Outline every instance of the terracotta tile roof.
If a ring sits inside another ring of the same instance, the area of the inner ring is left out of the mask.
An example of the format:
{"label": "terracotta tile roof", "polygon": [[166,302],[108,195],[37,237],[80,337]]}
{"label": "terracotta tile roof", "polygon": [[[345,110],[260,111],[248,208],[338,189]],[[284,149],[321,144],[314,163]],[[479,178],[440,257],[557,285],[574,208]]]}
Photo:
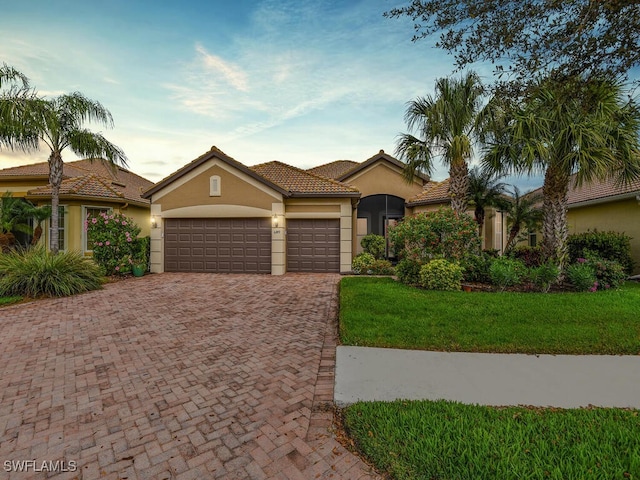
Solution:
{"label": "terracotta tile roof", "polygon": [[613,180],[609,180],[601,182],[596,181],[589,184],[584,184],[580,187],[576,187],[572,178],[570,182],[568,197],[568,205],[589,201],[598,200],[606,201],[608,198],[626,194],[640,193],[640,179],[637,180],[627,185],[617,186]]}
{"label": "terracotta tile roof", "polygon": [[[124,194],[120,189],[121,187],[115,185],[104,177],[100,177],[93,174],[87,174],[87,175],[69,178],[62,181],[60,188],[60,195],[63,196],[67,195],[93,197],[110,198],[124,198]],[[28,197],[39,196],[50,196],[52,191],[52,186],[45,186],[28,191]]]}
{"label": "terracotta tile roof", "polygon": [[[113,165],[109,162],[101,159],[86,159],[82,160],[63,163],[63,183],[69,191],[74,190],[73,195],[110,198],[149,204],[149,200],[142,198],[141,193],[152,186],[152,182],[122,167]],[[49,168],[47,162],[15,167],[0,170],[0,182],[3,178],[40,177],[48,178]],[[37,196],[51,194],[50,186],[36,188],[28,193]],[[98,194],[79,192],[100,192]]]}
{"label": "terracotta tile roof", "polygon": [[354,168],[359,165],[359,163],[351,160],[338,160],[308,169],[306,170],[308,172],[335,180],[342,176]]}
{"label": "terracotta tile roof", "polygon": [[262,177],[290,192],[294,195],[321,195],[326,194],[331,195],[340,194],[344,194],[348,196],[359,196],[360,194],[357,189],[337,181],[283,163],[278,161],[274,161],[261,164],[248,168]]}
{"label": "terracotta tile roof", "polygon": [[407,205],[413,206],[437,203],[450,203],[449,190],[449,177],[441,182],[429,181],[425,186],[422,192],[411,198],[407,201]]}

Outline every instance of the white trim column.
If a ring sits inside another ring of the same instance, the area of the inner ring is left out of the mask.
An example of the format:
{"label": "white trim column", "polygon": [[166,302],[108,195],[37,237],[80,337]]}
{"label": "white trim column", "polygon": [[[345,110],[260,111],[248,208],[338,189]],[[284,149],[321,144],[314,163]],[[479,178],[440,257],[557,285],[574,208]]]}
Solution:
{"label": "white trim column", "polygon": [[286,271],[286,231],[285,210],[284,203],[272,203],[272,240],[271,263],[271,275],[283,275]]}

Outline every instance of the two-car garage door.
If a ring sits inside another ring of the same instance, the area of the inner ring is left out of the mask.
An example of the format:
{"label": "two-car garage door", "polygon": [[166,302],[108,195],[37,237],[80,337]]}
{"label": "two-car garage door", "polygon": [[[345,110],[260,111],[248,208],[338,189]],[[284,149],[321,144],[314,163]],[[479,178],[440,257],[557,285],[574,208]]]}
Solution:
{"label": "two-car garage door", "polygon": [[[165,221],[165,271],[170,272],[260,273],[271,273],[271,218],[249,218],[237,219],[213,218],[172,219],[168,217]],[[340,236],[339,219],[291,219],[287,221],[286,235],[287,253],[287,272],[340,272]]]}
{"label": "two-car garage door", "polygon": [[269,218],[253,218],[239,219],[217,218],[170,219],[165,220],[165,271],[170,272],[252,273],[271,273],[271,227]]}

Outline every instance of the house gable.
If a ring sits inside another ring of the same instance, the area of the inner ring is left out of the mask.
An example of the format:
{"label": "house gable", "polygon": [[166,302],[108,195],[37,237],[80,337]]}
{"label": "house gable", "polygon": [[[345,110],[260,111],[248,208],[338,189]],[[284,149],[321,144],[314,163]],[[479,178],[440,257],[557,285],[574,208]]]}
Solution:
{"label": "house gable", "polygon": [[403,170],[404,164],[381,151],[378,155],[369,159],[339,178],[341,182],[349,184],[358,189],[361,193],[362,197],[379,194],[387,194],[396,196],[405,199],[411,198],[422,191],[425,180],[424,176],[416,176],[412,182],[408,184],[403,175]]}

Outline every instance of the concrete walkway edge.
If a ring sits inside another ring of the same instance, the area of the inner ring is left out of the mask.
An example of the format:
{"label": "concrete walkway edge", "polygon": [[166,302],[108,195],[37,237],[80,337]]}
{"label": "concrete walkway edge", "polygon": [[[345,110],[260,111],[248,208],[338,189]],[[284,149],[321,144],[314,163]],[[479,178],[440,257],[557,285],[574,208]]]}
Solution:
{"label": "concrete walkway edge", "polygon": [[504,406],[511,405],[552,406],[562,408],[573,408],[590,406],[640,408],[640,356],[584,355],[535,355],[437,352],[345,346],[338,346],[336,357],[336,380],[334,398],[337,405],[342,406],[360,401],[407,399],[451,400],[469,404]]}

